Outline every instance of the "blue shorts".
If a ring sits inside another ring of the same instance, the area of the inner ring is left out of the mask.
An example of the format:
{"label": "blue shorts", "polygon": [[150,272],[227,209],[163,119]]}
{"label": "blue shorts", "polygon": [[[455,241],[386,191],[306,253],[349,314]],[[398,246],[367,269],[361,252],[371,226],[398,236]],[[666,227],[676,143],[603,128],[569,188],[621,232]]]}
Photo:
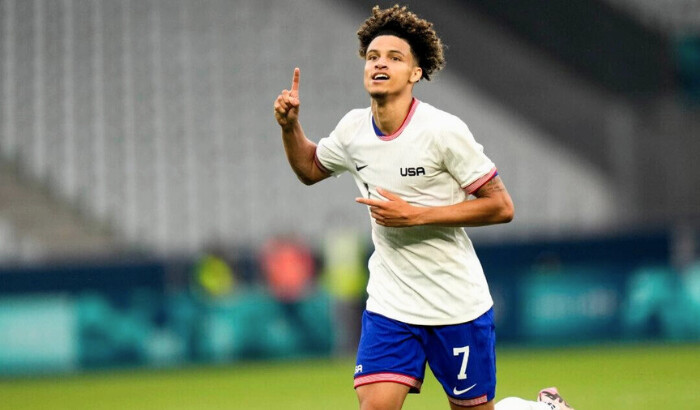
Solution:
{"label": "blue shorts", "polygon": [[413,393],[419,393],[424,378],[426,361],[446,392],[450,401],[458,405],[467,407],[486,403],[495,397],[496,372],[495,361],[495,328],[492,308],[480,317],[470,322],[455,325],[435,326],[410,325],[369,311],[364,312],[362,322],[362,335],[359,343],[355,374],[355,387],[378,382],[393,382],[408,385]]}

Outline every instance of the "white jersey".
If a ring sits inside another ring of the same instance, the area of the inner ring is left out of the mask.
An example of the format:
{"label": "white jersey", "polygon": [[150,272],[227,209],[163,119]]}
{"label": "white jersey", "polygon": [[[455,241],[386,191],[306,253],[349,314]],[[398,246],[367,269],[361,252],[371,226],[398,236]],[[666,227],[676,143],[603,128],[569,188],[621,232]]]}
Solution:
{"label": "white jersey", "polygon": [[[452,205],[463,201],[496,174],[496,168],[483,152],[483,147],[476,142],[465,123],[458,118],[427,104],[414,99],[408,115],[400,129],[391,135],[382,136],[375,127],[370,108],[353,110],[343,117],[333,132],[319,142],[315,161],[323,169],[334,175],[347,171],[352,174],[363,197],[383,199],[375,190],[379,187],[394,193],[414,206],[429,207]],[[474,320],[489,309],[493,304],[482,268],[471,242],[463,228],[452,227],[422,226],[403,228],[382,227],[370,217],[375,250],[370,259],[367,310],[407,323],[419,325],[441,325],[461,323]]]}

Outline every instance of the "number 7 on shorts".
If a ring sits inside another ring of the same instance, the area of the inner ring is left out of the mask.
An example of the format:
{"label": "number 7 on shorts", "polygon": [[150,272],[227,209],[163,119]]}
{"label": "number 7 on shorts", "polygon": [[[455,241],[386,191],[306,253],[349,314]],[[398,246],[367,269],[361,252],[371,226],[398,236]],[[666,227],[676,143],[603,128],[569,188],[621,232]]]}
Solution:
{"label": "number 7 on shorts", "polygon": [[458,376],[458,380],[464,380],[468,378],[466,372],[469,355],[469,346],[465,346],[463,347],[457,347],[453,348],[453,355],[456,356],[463,354],[462,362]]}

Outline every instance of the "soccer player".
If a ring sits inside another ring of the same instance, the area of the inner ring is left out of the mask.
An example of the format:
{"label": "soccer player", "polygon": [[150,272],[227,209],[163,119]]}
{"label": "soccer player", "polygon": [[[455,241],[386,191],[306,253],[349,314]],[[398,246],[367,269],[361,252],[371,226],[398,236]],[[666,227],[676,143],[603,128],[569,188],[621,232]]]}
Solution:
{"label": "soccer player", "polygon": [[[400,410],[408,393],[420,391],[427,361],[446,392],[451,409],[494,409],[495,384],[495,340],[492,301],[483,271],[470,240],[462,228],[510,222],[514,214],[512,201],[494,165],[460,119],[412,97],[413,86],[422,79],[427,80],[444,65],[443,47],[430,22],[421,19],[404,7],[395,6],[384,10],[376,6],[359,30],[360,56],[365,60],[364,85],[370,96],[371,107],[352,110],[342,118],[333,132],[316,144],[307,139],[299,121],[299,98],[300,69],[294,69],[291,90],[283,90],[274,103],[274,114],[282,130],[282,139],[291,168],[304,184],[310,185],[345,172],[352,173],[362,196],[355,201],[368,207],[375,249],[369,261],[368,298],[363,318],[354,382],[361,410]],[[499,410],[550,409],[570,409],[554,388],[542,390],[537,403],[515,398],[504,399],[495,406]]]}

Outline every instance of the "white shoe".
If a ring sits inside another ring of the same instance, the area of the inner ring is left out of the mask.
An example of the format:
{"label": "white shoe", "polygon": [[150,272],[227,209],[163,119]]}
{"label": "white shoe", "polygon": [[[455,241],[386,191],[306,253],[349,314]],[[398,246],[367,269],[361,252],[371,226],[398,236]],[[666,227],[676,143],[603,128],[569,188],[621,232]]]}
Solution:
{"label": "white shoe", "polygon": [[556,387],[550,387],[541,390],[538,395],[538,402],[542,402],[549,405],[553,410],[574,410],[560,395]]}

